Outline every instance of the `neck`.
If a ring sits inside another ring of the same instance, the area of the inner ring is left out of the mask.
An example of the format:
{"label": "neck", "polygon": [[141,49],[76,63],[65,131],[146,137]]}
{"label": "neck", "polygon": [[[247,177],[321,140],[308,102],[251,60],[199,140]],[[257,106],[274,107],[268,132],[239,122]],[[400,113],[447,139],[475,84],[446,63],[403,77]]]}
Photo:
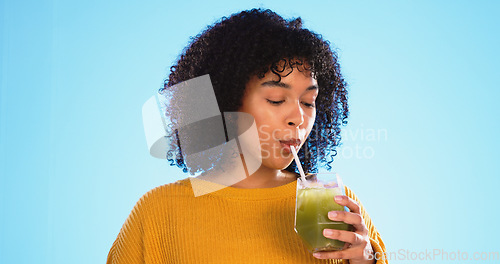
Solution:
{"label": "neck", "polygon": [[269,188],[276,187],[293,182],[297,179],[296,174],[289,172],[285,170],[280,170],[272,169],[265,167],[261,166],[256,172],[240,181],[235,184],[231,185],[231,187],[238,188]]}
{"label": "neck", "polygon": [[297,179],[297,174],[285,170],[273,169],[262,165],[253,173],[249,176],[247,169],[240,166],[230,166],[242,161],[237,160],[235,161],[221,163],[225,166],[220,165],[216,166],[212,169],[203,173],[198,178],[231,187],[238,188],[252,189],[253,188],[269,188],[276,187],[290,183]]}

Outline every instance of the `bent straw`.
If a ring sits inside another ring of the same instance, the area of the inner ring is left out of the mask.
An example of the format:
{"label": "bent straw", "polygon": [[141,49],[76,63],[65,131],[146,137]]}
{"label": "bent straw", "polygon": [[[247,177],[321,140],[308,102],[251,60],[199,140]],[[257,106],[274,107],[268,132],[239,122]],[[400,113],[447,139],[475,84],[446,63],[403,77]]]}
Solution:
{"label": "bent straw", "polygon": [[305,185],[306,183],[307,185],[304,172],[299,159],[296,151],[295,146],[290,146],[290,148],[294,157],[295,162],[299,170],[302,181]]}

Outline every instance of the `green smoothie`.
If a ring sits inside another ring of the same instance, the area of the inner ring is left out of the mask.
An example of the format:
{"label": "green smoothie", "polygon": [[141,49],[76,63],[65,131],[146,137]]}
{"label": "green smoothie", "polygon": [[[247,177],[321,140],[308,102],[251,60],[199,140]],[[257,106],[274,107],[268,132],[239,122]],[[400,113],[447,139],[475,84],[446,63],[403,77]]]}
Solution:
{"label": "green smoothie", "polygon": [[309,187],[297,190],[296,205],[296,210],[295,229],[310,252],[341,250],[346,242],[326,238],[323,234],[323,229],[351,230],[352,226],[342,222],[338,222],[329,220],[328,215],[328,211],[345,211],[344,207],[334,202],[334,196],[343,194],[340,188],[322,188]]}

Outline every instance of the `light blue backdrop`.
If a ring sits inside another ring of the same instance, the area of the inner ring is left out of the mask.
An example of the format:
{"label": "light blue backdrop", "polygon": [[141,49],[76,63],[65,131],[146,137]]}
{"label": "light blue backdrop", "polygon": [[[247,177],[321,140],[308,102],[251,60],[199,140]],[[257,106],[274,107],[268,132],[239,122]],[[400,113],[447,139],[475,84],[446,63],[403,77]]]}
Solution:
{"label": "light blue backdrop", "polygon": [[[350,85],[351,118],[344,132],[344,143],[334,164],[335,169],[362,200],[391,252],[397,252],[399,257],[390,263],[421,263],[407,259],[423,252],[444,253],[423,263],[452,263],[453,253],[466,252],[472,259],[474,252],[498,252],[500,183],[498,166],[500,98],[498,73],[500,57],[499,1],[264,1],[220,1],[214,4],[207,1],[63,1],[59,0],[19,1],[1,1],[1,71],[0,263],[104,263],[109,249],[135,202],[150,188],[186,177],[179,170],[148,155],[141,119],[141,106],[161,85],[176,57],[192,36],[219,18],[241,10],[256,7],[270,8],[287,17],[302,16],[305,26],[321,34],[337,47],[345,76]],[[484,260],[469,263],[495,263]]]}

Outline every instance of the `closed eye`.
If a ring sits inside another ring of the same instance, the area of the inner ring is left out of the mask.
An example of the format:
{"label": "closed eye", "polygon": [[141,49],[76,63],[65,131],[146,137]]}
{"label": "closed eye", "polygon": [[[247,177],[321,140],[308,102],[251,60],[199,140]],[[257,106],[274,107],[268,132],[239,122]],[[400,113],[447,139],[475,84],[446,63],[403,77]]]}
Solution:
{"label": "closed eye", "polygon": [[314,108],[315,106],[315,104],[305,103],[307,102],[302,102],[303,105],[310,108]]}
{"label": "closed eye", "polygon": [[266,98],[267,102],[268,102],[273,105],[279,105],[283,103],[284,101],[285,100],[278,101],[274,101],[267,99]]}

